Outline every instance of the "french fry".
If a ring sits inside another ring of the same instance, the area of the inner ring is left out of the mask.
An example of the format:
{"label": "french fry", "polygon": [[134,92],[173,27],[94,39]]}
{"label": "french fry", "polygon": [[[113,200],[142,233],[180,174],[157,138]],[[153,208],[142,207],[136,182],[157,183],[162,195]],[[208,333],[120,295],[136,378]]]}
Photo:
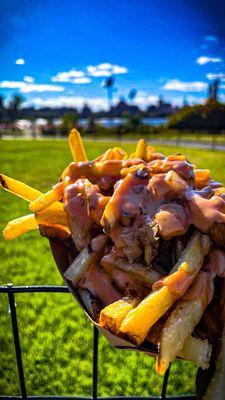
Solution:
{"label": "french fry", "polygon": [[69,232],[67,216],[63,210],[59,211],[60,210],[47,210],[46,212],[39,214],[32,214],[28,215],[12,220],[8,223],[3,231],[3,236],[4,234],[5,239],[10,240],[20,236],[25,233],[31,230],[37,229],[39,225],[45,225],[54,226],[56,229],[58,224],[61,228]]}
{"label": "french fry", "polygon": [[147,155],[147,144],[144,139],[140,139],[137,144],[136,149],[136,157],[141,159],[145,160]]}
{"label": "french fry", "polygon": [[84,161],[82,162],[88,161],[81,137],[79,132],[74,128],[71,131],[68,139],[70,148],[74,161],[77,162]]}
{"label": "french fry", "polygon": [[142,168],[146,167],[144,163],[139,163],[141,164],[133,165],[130,167],[123,168],[120,173],[121,177],[124,178],[130,173],[132,174],[133,173],[139,169]]}
{"label": "french fry", "polygon": [[18,237],[27,232],[38,228],[34,213],[13,220],[9,222],[8,223],[3,231],[4,238],[7,240],[10,240]]}
{"label": "french fry", "polygon": [[77,284],[88,269],[95,259],[95,255],[94,253],[89,251],[89,250],[86,246],[85,248],[81,250],[79,254],[65,272],[64,274],[65,278],[71,282],[75,287]]}
{"label": "french fry", "polygon": [[64,181],[67,175],[71,183],[76,181],[78,179],[84,177],[92,183],[94,183],[99,179],[103,177],[107,177],[119,179],[120,177],[120,172],[123,166],[123,160],[106,160],[104,161],[89,162],[81,163],[71,163],[68,168],[68,170],[64,176]]}
{"label": "french fry", "polygon": [[128,313],[128,312],[134,308],[138,301],[134,299],[124,298],[122,299],[117,301],[107,306],[103,309],[101,311],[99,321],[99,325],[107,329],[109,329],[116,334],[118,333],[122,322]]}
{"label": "french fry", "polygon": [[146,156],[145,161],[148,162],[152,162],[150,161],[158,159],[162,159],[165,157],[161,154],[156,152],[154,148],[155,147],[152,147],[148,145],[146,151]]}
{"label": "french fry", "polygon": [[171,306],[176,300],[176,296],[170,292],[168,288],[165,286],[158,291],[154,291],[143,300],[139,304],[138,306],[129,312],[123,321],[120,328],[120,332],[127,335],[138,345],[142,343],[153,325]]}
{"label": "french fry", "polygon": [[43,194],[40,191],[33,188],[29,186],[24,183],[9,177],[7,175],[1,174],[0,175],[0,182],[3,188],[8,191],[28,201],[33,201]]}
{"label": "french fry", "polygon": [[177,356],[185,360],[194,362],[197,366],[199,368],[205,369],[209,368],[209,363],[212,351],[212,345],[207,341],[209,340],[204,340],[198,339],[192,336],[190,336],[185,342],[183,348],[178,352]]}
{"label": "french fry", "polygon": [[207,306],[213,298],[214,288],[213,280],[214,276],[210,273],[205,271],[200,271],[193,284],[185,294],[183,298],[179,301],[164,325],[161,334],[159,346],[160,352],[157,361],[157,373],[164,374],[170,363],[177,355],[184,345],[189,336],[191,335],[195,327],[200,320]]}
{"label": "french fry", "polygon": [[123,160],[127,158],[127,154],[122,148],[118,147],[112,147],[114,148],[110,148],[107,150],[101,155],[94,160],[96,162],[110,160]]}
{"label": "french fry", "polygon": [[61,225],[67,227],[68,227],[68,220],[66,212],[63,210],[61,210],[49,208],[48,209],[41,213],[35,214],[35,216],[37,224],[49,224],[56,225],[54,224]]}
{"label": "french fry", "polygon": [[[3,188],[13,194],[27,201],[32,202],[41,196],[42,196],[42,192],[41,192],[22,182],[14,179],[3,174],[0,174],[0,182]],[[57,210],[62,211],[64,207],[62,203],[56,202],[51,207],[51,209],[55,211]]]}
{"label": "french fry", "polygon": [[[191,361],[203,369],[207,369],[209,367],[209,363],[212,351],[212,346],[207,339],[203,340],[192,336],[189,336],[185,342],[183,348],[178,352],[177,357],[181,358],[188,361]],[[164,324],[162,320],[159,320],[152,328],[148,335],[147,340],[154,344],[158,346],[162,329]]]}
{"label": "french fry", "polygon": [[210,170],[208,169],[194,169],[195,185],[197,188],[201,188],[206,187],[211,179],[210,174]]}
{"label": "french fry", "polygon": [[170,363],[177,355],[183,348],[185,343],[188,338],[192,333],[196,325],[200,319],[203,314],[204,310],[201,299],[196,299],[191,301],[185,300],[179,301],[176,307],[173,311],[170,316],[167,320],[163,328],[160,341],[160,354],[157,358],[156,369],[157,373],[164,374],[168,367]]}
{"label": "french fry", "polygon": [[141,301],[137,307],[130,311],[122,323],[120,329],[121,333],[127,334],[130,337],[139,345],[143,342],[154,323],[158,321],[173,304],[178,299],[182,296],[191,284],[202,265],[204,257],[208,252],[210,247],[210,243],[209,239],[204,237],[200,232],[196,232],[192,236],[187,245],[180,258],[171,271],[171,275],[159,282],[153,285],[153,291],[145,299]]}
{"label": "french fry", "polygon": [[57,202],[63,198],[63,190],[64,182],[61,182],[58,184],[52,189],[46,193],[40,196],[29,205],[30,210],[36,213],[44,211],[54,203]]}

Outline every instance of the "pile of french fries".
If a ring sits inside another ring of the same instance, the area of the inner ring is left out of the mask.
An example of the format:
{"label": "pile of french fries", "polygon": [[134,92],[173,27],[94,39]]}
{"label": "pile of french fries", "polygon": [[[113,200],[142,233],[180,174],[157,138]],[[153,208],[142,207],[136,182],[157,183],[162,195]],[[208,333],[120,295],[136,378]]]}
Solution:
{"label": "pile of french fries", "polygon": [[[72,238],[78,254],[64,274],[65,279],[77,289],[90,314],[102,327],[138,346],[147,341],[151,341],[158,346],[156,369],[159,374],[164,374],[172,361],[177,357],[192,361],[203,369],[208,368],[212,350],[212,345],[206,337],[203,341],[196,328],[206,314],[213,297],[216,276],[225,279],[225,240],[223,235],[225,220],[225,187],[211,179],[209,170],[200,170],[186,160],[185,156],[176,154],[166,158],[157,152],[142,139],[137,143],[136,151],[129,156],[123,149],[116,147],[109,149],[92,162],[88,161],[79,132],[74,128],[69,135],[69,144],[74,161],[64,169],[59,182],[46,194],[1,173],[0,180],[2,188],[28,201],[31,214],[14,219],[8,223],[3,232],[5,239],[11,240],[31,230],[39,229],[44,236],[64,240]],[[183,243],[171,266],[168,259],[167,267],[156,268],[155,261],[162,248],[162,244],[175,243],[180,237]],[[93,310],[93,301],[97,301],[99,309],[96,315]],[[215,262],[215,250],[218,257]]]}

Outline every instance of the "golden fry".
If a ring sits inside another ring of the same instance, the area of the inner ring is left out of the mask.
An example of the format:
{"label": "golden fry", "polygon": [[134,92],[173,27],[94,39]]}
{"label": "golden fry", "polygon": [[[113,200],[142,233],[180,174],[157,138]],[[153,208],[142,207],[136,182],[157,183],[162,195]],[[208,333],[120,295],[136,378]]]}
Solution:
{"label": "golden fry", "polygon": [[84,148],[82,139],[79,132],[74,128],[71,131],[68,139],[70,148],[73,158],[74,162],[78,162],[83,161],[83,162],[88,161],[88,159]]}
{"label": "golden fry", "polygon": [[[0,174],[0,182],[3,188],[13,194],[18,196],[27,201],[32,202],[34,201],[41,196],[42,196],[42,192],[41,192],[22,182],[14,179],[3,174]],[[49,208],[55,211],[59,210],[59,212],[63,211],[64,207],[62,203],[57,202]]]}
{"label": "golden fry", "polygon": [[100,314],[99,325],[107,329],[108,328],[109,329],[116,334],[118,333],[122,322],[128,313],[130,311],[134,308],[137,303],[137,301],[133,299],[134,300],[124,298],[124,299],[119,300],[107,306],[103,309],[102,309]]}
{"label": "golden fry", "polygon": [[136,157],[141,159],[145,160],[147,155],[147,144],[144,139],[140,139],[137,144],[136,149]]}
{"label": "golden fry", "polygon": [[145,299],[141,301],[137,307],[129,312],[127,316],[124,320],[121,326],[120,331],[131,337],[137,344],[141,344],[143,342],[152,326],[159,320],[178,298],[180,298],[191,284],[202,265],[205,253],[206,255],[210,247],[210,241],[205,238],[209,237],[196,232],[189,241],[186,248],[182,253],[180,258],[171,271],[171,275],[155,284],[154,289]]}
{"label": "golden fry", "polygon": [[24,183],[9,177],[3,174],[0,174],[0,182],[3,188],[8,191],[28,201],[33,201],[43,194],[40,191],[33,188],[29,186]]}
{"label": "golden fry", "polygon": [[10,240],[20,236],[25,233],[33,229],[37,229],[39,225],[43,225],[54,226],[57,230],[57,225],[62,226],[60,227],[68,232],[68,223],[66,214],[64,211],[60,212],[57,210],[47,210],[47,212],[39,214],[32,214],[17,218],[9,222],[8,223],[3,231],[3,236],[4,234],[5,239]]}
{"label": "golden fry", "polygon": [[18,237],[27,232],[31,230],[37,229],[37,223],[34,214],[30,214],[13,220],[8,223],[3,231],[4,238],[7,240],[10,240]]}
{"label": "golden fry", "polygon": [[157,291],[154,291],[143,300],[139,304],[139,305],[128,313],[126,317],[123,321],[120,328],[120,332],[126,334],[138,345],[142,343],[147,335],[150,329],[159,318],[169,309],[176,299],[175,295],[172,294],[166,286]]}
{"label": "golden fry", "polygon": [[59,210],[57,209],[55,210],[51,208],[48,208],[48,209],[41,213],[35,214],[37,224],[51,224],[56,225],[54,224],[65,226],[63,227],[68,227],[68,220],[66,212],[63,210]]}
{"label": "golden fry", "polygon": [[36,213],[41,212],[50,207],[53,203],[57,202],[63,198],[63,182],[60,182],[62,183],[56,185],[54,188],[47,192],[48,193],[43,194],[31,203],[29,207],[31,211],[35,212]]}

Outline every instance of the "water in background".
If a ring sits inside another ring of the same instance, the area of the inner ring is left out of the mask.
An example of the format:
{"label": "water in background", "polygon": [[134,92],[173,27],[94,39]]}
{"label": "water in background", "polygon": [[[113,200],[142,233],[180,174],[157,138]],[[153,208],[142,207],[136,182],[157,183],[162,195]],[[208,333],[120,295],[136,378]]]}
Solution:
{"label": "water in background", "polygon": [[[118,126],[126,123],[126,119],[122,118],[98,118],[100,119],[95,119],[95,123],[98,124],[99,124],[107,128],[112,127],[116,127]],[[143,117],[142,122],[144,125],[153,126],[165,125],[168,121],[168,118],[166,117],[161,117],[156,118],[144,118]],[[86,119],[80,119],[79,121],[79,125],[83,127],[87,127],[89,121]]]}

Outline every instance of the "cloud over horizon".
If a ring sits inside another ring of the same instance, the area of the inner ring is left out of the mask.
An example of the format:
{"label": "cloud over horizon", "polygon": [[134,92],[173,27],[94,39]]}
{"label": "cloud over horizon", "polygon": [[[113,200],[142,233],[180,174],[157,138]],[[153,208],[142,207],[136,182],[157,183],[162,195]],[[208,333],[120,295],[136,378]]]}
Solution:
{"label": "cloud over horizon", "polygon": [[93,111],[104,110],[108,110],[108,102],[106,98],[104,97],[99,97],[89,98],[81,96],[57,96],[59,97],[45,98],[35,98],[29,101],[25,102],[24,106],[33,106],[37,108],[46,107],[58,108],[63,107],[73,107],[79,109],[77,110],[81,110],[86,103]]}
{"label": "cloud over horizon", "polygon": [[[32,99],[25,102],[23,106],[33,106],[36,108],[48,107],[53,108],[70,107],[78,109],[79,111],[85,106],[83,105],[88,105],[93,111],[108,110],[109,108],[108,101],[106,97],[92,97],[92,98],[84,96],[70,96],[65,95],[61,96],[58,96],[46,98],[36,97]],[[157,104],[159,100],[159,96],[155,94],[151,94],[146,92],[141,91],[134,100],[134,104],[144,111],[148,106]],[[190,104],[202,104],[206,100],[205,97],[200,97],[192,95],[185,96],[186,101]],[[182,106],[185,98],[181,95],[173,97],[169,96],[166,99],[166,101],[170,101],[174,106]],[[113,102],[115,106],[120,100],[119,97],[115,98]]]}
{"label": "cloud over horizon", "polygon": [[44,84],[39,84],[29,83],[25,81],[9,81],[5,80],[5,81],[0,82],[0,88],[7,89],[19,89],[21,93],[38,92],[62,92],[64,91],[64,87],[58,85]]}
{"label": "cloud over horizon", "polygon": [[178,79],[174,79],[166,82],[165,85],[163,85],[162,89],[169,91],[169,90],[173,91],[188,92],[200,92],[204,91],[207,87],[208,86],[207,83],[199,81],[185,82]]}

